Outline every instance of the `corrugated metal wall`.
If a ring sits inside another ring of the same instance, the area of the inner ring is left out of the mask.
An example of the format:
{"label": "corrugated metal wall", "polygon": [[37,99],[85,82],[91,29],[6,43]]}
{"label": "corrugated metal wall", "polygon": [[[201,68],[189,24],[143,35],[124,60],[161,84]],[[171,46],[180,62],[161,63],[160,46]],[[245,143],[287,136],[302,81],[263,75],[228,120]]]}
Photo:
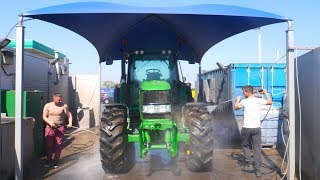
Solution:
{"label": "corrugated metal wall", "polygon": [[[65,103],[69,102],[68,92],[69,88],[68,87],[69,83],[68,82],[68,78],[69,74],[61,75],[59,80],[60,82],[56,85],[53,84],[56,82],[54,67],[52,64],[49,68],[48,63],[48,59],[26,52],[25,51],[24,68],[24,76],[23,74],[24,82],[24,87],[23,87],[25,91],[31,91],[38,90],[44,92],[44,100],[48,102],[52,100],[52,94],[55,92],[61,92]],[[15,64],[11,65],[2,65],[7,74],[14,74],[7,77],[1,67],[1,89],[6,90],[15,90]],[[9,48],[6,50],[14,52],[14,49]],[[64,63],[61,59],[58,64],[62,64]]]}
{"label": "corrugated metal wall", "polygon": [[[15,71],[15,66],[13,65],[1,65],[3,66],[3,70],[1,67],[0,71],[1,73],[1,89],[6,90],[14,89],[14,85],[15,75],[13,74]],[[5,72],[3,71],[4,68]],[[6,74],[7,72],[7,76]]]}
{"label": "corrugated metal wall", "polygon": [[225,71],[218,69],[211,71],[202,74],[203,86],[203,96],[205,101],[208,102],[215,104],[220,104],[217,108],[219,108],[216,110],[222,111],[228,106],[227,104],[222,102],[228,101],[232,97],[231,80],[232,75],[231,74],[231,69],[229,68]]}
{"label": "corrugated metal wall", "polygon": [[[49,91],[48,90],[48,60],[28,53],[25,53],[24,74],[24,90],[29,91],[37,90],[45,92]],[[48,93],[44,93],[44,99],[47,100]]]}
{"label": "corrugated metal wall", "polygon": [[[320,48],[317,49],[298,57],[298,73],[301,108],[301,133],[302,131],[301,138],[302,158],[301,156],[302,173],[303,179],[320,179],[320,143],[319,139],[320,135],[320,113],[319,109],[320,93]],[[300,122],[299,113],[299,107],[297,89],[296,90],[296,127],[296,167],[298,167],[299,139]]]}

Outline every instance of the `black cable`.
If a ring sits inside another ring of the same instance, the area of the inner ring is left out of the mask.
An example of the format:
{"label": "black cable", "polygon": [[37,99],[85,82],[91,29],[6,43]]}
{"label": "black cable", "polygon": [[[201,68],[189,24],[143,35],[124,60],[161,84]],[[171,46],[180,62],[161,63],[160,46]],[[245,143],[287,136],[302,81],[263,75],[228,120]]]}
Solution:
{"label": "black cable", "polygon": [[[68,151],[75,152],[79,152],[88,151],[92,149],[95,142],[96,135],[97,136],[99,135],[95,133],[94,140],[91,140],[86,143],[82,144],[71,144],[71,146],[65,149]],[[76,136],[84,132],[88,132],[85,130],[81,130],[83,131],[77,132],[78,133],[72,136]],[[67,139],[67,140],[62,143],[64,143],[69,140],[72,138]]]}
{"label": "black cable", "polygon": [[82,144],[71,144],[71,146],[67,148],[66,149],[66,150],[74,152],[83,151],[87,151],[91,150],[94,144],[94,141],[91,140],[86,143]]}
{"label": "black cable", "polygon": [[2,64],[1,67],[3,71],[6,76],[11,76],[15,74],[16,73],[12,73],[8,74],[5,70]]}
{"label": "black cable", "polygon": [[0,43],[1,45],[8,37],[11,32],[14,28],[15,26],[16,28],[16,25],[20,22],[18,22],[10,29],[9,34],[8,32],[6,36]]}
{"label": "black cable", "polygon": [[[7,39],[9,35],[12,31],[14,28],[15,27],[16,27],[19,22],[18,22],[13,26],[12,27],[9,32],[8,32],[6,36],[0,43],[1,44]],[[31,18],[27,19],[22,21],[25,21],[34,20]]]}
{"label": "black cable", "polygon": [[[264,174],[270,174],[278,170],[274,168],[276,167],[272,167],[267,165],[263,163],[261,163],[261,167],[270,169],[271,170],[273,171],[261,173]],[[247,165],[252,164],[244,160],[242,160],[238,158],[234,157],[230,155],[224,155],[226,156],[230,158],[230,159],[237,160],[239,162],[241,162]]]}
{"label": "black cable", "polygon": [[[271,104],[266,114],[262,120],[260,124],[261,125],[264,121],[266,118],[268,114],[271,109],[272,105]],[[268,92],[268,94],[270,94],[271,98],[272,100],[273,98],[273,97],[271,93]]]}

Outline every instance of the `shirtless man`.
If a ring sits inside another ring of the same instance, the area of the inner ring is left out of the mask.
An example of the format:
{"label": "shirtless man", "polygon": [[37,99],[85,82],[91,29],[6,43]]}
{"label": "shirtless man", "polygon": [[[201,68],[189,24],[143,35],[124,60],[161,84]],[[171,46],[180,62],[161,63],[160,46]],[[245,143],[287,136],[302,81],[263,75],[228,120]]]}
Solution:
{"label": "shirtless man", "polygon": [[[68,128],[72,127],[72,115],[67,105],[63,103],[62,102],[62,97],[60,93],[55,93],[53,96],[53,101],[45,105],[43,111],[43,119],[47,125],[46,124],[45,133],[46,154],[47,160],[45,164],[45,167],[50,167],[52,164],[54,168],[58,168],[58,161],[59,161],[62,148],[62,140],[64,136],[65,125]],[[54,152],[54,157],[52,160],[52,156]],[[66,122],[66,118],[68,119],[68,123]]]}

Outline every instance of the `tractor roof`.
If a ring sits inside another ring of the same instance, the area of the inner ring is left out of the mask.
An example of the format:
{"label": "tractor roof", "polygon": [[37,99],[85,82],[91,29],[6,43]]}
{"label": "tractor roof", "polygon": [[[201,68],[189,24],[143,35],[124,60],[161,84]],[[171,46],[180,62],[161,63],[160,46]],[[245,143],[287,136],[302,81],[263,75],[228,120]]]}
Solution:
{"label": "tractor roof", "polygon": [[113,60],[123,59],[121,49],[125,49],[130,50],[142,48],[155,49],[178,49],[180,55],[179,59],[191,62],[200,62],[202,57],[211,47],[225,39],[245,31],[274,23],[278,23],[288,21],[288,19],[275,14],[247,8],[225,5],[207,4],[173,7],[142,7],[132,6],[103,2],[81,2],[54,6],[35,10],[24,13],[22,16],[46,21],[66,28],[82,36],[92,43],[99,53],[100,62],[107,61],[107,64],[112,64]]}

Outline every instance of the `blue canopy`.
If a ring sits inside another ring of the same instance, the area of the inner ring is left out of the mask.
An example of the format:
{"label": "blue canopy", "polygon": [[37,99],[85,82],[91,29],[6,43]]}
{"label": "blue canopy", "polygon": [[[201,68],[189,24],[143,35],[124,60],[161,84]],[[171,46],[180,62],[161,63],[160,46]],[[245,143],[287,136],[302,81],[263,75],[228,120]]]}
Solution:
{"label": "blue canopy", "polygon": [[138,49],[179,49],[180,60],[187,60],[191,63],[200,62],[202,57],[211,47],[225,39],[245,31],[274,23],[278,23],[288,21],[288,19],[277,15],[252,9],[226,5],[205,4],[197,5],[174,7],[137,7],[104,2],[83,2],[81,3],[76,3],[60,5],[34,10],[23,14],[23,16],[46,21],[66,28],[82,36],[92,43],[99,53],[100,63],[105,61],[109,64],[112,64],[113,60],[118,60],[124,58],[120,49],[124,49],[128,51]]}

